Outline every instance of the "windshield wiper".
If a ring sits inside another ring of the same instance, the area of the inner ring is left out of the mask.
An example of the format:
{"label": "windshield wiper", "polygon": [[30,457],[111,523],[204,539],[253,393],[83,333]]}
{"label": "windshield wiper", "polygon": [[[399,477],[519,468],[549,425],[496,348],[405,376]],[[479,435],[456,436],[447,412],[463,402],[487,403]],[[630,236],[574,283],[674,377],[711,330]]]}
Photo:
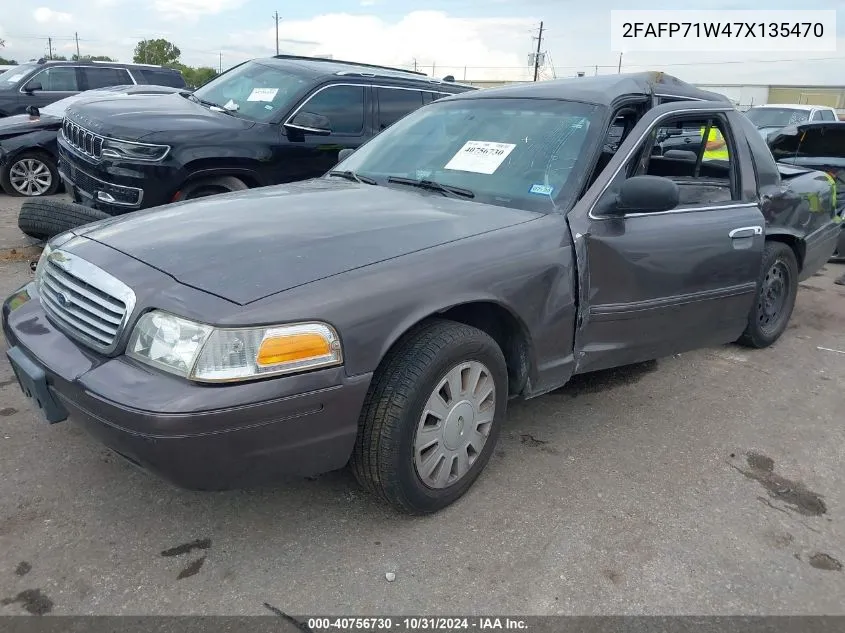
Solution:
{"label": "windshield wiper", "polygon": [[200,104],[210,108],[214,108],[215,110],[232,116],[237,117],[234,111],[233,111],[213,102],[201,99],[197,97],[193,94],[189,94],[181,93],[186,97]]}
{"label": "windshield wiper", "polygon": [[386,182],[391,183],[403,184],[427,190],[439,192],[445,194],[449,194],[464,198],[471,199],[476,196],[471,190],[442,184],[434,181],[425,179],[415,180],[410,178],[400,177],[389,177]]}
{"label": "windshield wiper", "polygon": [[350,170],[334,170],[329,172],[328,176],[341,177],[348,180],[364,184],[375,185],[378,183],[373,179],[365,176],[361,176]]}

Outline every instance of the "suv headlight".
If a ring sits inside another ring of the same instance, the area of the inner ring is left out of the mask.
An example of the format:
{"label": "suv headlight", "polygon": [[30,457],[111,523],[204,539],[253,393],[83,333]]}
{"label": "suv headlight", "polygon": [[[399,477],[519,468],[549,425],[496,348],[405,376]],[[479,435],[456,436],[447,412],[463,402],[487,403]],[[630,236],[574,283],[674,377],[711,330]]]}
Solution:
{"label": "suv headlight", "polygon": [[343,361],[339,337],[332,327],[324,323],[310,322],[250,328],[217,328],[185,319],[157,309],[143,315],[135,326],[128,344],[127,355],[141,362],[198,382],[232,382],[340,365]]}
{"label": "suv headlight", "polygon": [[105,139],[103,143],[102,156],[107,158],[124,159],[147,161],[159,161],[164,159],[170,149],[170,146],[122,141],[111,139]]}
{"label": "suv headlight", "polygon": [[46,243],[44,247],[37,263],[34,278],[36,289],[40,296],[44,268],[45,268],[47,259],[52,251],[53,250],[50,243]]}

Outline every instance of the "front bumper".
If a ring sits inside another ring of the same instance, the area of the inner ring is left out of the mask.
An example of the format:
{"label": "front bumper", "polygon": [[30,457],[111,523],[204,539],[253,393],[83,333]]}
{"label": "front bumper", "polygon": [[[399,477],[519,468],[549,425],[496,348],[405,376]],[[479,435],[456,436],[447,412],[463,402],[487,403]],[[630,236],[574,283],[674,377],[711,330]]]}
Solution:
{"label": "front bumper", "polygon": [[291,376],[228,386],[199,385],[161,373],[121,356],[113,358],[101,357],[75,343],[51,324],[42,309],[32,282],[5,300],[2,307],[3,328],[16,374],[24,373],[25,391],[31,391],[41,375],[44,393],[48,394],[45,415],[53,424],[69,417],[106,446],[141,467],[181,487],[198,490],[223,490],[267,483],[284,476],[308,476],[343,468],[351,454],[357,432],[358,416],[372,375],[347,377],[342,367]]}
{"label": "front bumper", "polygon": [[58,140],[59,150],[58,170],[67,190],[77,203],[92,207],[113,215],[117,215],[161,205],[170,202],[182,180],[181,171],[175,167],[160,163],[133,163],[102,160],[95,163],[80,156],[65,144],[60,135]]}

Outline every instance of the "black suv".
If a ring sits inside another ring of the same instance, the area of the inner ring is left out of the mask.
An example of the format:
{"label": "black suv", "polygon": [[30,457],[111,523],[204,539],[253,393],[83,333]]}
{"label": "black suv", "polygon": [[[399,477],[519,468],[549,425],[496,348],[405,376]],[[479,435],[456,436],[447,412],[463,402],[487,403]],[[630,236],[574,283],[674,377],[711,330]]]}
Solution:
{"label": "black suv", "polygon": [[27,106],[43,107],[61,99],[86,90],[127,85],[158,85],[179,88],[187,87],[184,78],[178,70],[153,65],[82,61],[77,62],[59,61],[42,61],[26,63],[14,67],[0,74],[0,117],[25,113]]}
{"label": "black suv", "polygon": [[407,70],[325,59],[283,55],[241,63],[194,91],[137,100],[124,96],[68,107],[59,140],[60,173],[76,201],[115,215],[175,201],[320,176],[337,163],[340,150],[356,148],[405,115],[436,99],[476,88],[456,83],[451,77],[441,80]]}

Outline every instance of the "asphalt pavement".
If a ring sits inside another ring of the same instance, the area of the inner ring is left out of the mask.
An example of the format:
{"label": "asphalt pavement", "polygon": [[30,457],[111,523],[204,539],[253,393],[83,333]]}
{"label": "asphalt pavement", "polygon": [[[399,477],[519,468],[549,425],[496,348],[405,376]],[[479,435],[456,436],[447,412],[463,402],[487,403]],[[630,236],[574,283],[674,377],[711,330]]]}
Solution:
{"label": "asphalt pavement", "polygon": [[[400,516],[364,494],[347,471],[247,491],[202,493],[178,490],[115,457],[71,422],[49,426],[32,415],[4,358],[0,363],[0,614],[271,614],[271,608],[297,614],[845,614],[845,394],[845,287],[833,284],[845,267],[830,263],[823,273],[802,284],[791,327],[776,346],[757,352],[729,345],[583,377],[563,389],[528,402],[512,403],[499,446],[487,469],[465,498],[441,513],[423,519]],[[31,275],[26,262],[0,262],[0,290],[4,297]]]}

